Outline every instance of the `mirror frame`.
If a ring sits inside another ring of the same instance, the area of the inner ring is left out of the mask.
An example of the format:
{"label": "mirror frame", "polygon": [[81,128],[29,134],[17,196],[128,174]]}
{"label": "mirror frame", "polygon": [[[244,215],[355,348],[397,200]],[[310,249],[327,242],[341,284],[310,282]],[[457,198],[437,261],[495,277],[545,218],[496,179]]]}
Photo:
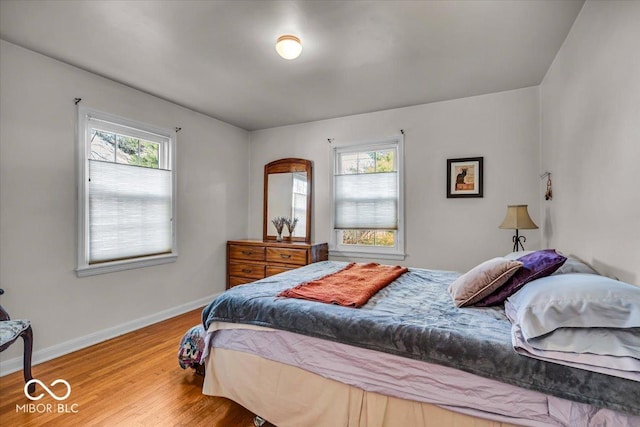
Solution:
{"label": "mirror frame", "polygon": [[307,180],[307,204],[306,229],[304,237],[295,237],[283,236],[283,242],[311,242],[311,204],[313,183],[312,182],[312,162],[308,160],[296,158],[286,158],[273,161],[265,165],[264,170],[264,194],[263,199],[264,203],[263,214],[263,241],[276,241],[277,235],[267,235],[269,220],[267,217],[268,205],[268,179],[270,174],[297,172],[306,172]]}

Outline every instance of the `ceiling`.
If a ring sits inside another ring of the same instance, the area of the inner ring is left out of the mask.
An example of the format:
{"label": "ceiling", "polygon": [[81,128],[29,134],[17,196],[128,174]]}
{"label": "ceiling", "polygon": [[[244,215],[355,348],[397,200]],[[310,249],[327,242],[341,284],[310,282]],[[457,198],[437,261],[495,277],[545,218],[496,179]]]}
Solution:
{"label": "ceiling", "polygon": [[[248,130],[253,130],[534,86],[540,84],[583,4],[583,0],[411,1],[86,1],[32,1],[0,0],[0,38]],[[280,58],[273,47],[278,36],[290,33],[297,35],[303,41],[303,54],[293,62]]]}

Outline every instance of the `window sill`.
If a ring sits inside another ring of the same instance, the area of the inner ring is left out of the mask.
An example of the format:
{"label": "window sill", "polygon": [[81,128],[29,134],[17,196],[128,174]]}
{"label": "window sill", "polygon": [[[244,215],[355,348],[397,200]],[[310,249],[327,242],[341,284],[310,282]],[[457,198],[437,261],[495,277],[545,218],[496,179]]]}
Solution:
{"label": "window sill", "polygon": [[401,253],[392,253],[376,252],[354,251],[346,251],[333,249],[329,251],[329,255],[338,257],[355,258],[383,259],[394,260],[404,260],[407,254]]}
{"label": "window sill", "polygon": [[109,273],[113,272],[133,269],[146,267],[174,262],[177,260],[177,254],[170,254],[172,255],[167,255],[130,260],[109,262],[79,267],[75,270],[78,277],[83,277]]}

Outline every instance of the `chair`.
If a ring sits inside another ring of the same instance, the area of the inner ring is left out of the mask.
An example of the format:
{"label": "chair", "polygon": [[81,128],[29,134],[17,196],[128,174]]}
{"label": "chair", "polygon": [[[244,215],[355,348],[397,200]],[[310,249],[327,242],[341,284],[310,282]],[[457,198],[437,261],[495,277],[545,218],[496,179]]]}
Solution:
{"label": "chair", "polygon": [[[31,370],[33,339],[32,329],[29,320],[11,320],[9,315],[5,309],[0,304],[0,353],[10,346],[21,336],[24,342],[23,367],[24,378],[26,383],[33,379]],[[29,393],[35,392],[35,383],[31,383],[28,388]],[[4,290],[0,288],[0,295],[4,294]]]}

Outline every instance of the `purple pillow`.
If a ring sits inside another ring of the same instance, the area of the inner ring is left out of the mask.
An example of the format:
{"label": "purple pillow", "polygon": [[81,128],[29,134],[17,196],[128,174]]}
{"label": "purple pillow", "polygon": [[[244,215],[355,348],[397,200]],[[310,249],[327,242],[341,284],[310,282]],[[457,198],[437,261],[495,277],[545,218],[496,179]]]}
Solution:
{"label": "purple pillow", "polygon": [[567,258],[559,254],[553,249],[547,249],[536,251],[516,259],[524,264],[506,283],[492,293],[474,304],[474,306],[490,306],[502,304],[507,298],[516,292],[523,286],[530,281],[550,275],[563,265]]}

